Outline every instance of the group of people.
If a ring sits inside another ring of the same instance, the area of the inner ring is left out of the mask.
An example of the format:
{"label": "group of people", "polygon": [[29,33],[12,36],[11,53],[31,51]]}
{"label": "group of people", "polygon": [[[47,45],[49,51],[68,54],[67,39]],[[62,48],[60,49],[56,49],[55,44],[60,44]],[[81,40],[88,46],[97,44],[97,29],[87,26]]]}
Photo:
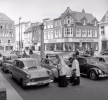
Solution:
{"label": "group of people", "polygon": [[[77,60],[77,55],[75,54],[73,54],[73,59],[74,59],[72,63],[72,67],[70,68],[71,72],[70,81],[67,80],[66,73],[67,75],[66,68],[66,64],[62,56],[58,55],[56,55],[57,60],[57,64],[58,78],[58,86],[61,87],[67,87],[69,84],[70,82],[73,86],[81,84],[80,83],[80,75],[79,62]],[[48,58],[48,56],[45,57]]]}

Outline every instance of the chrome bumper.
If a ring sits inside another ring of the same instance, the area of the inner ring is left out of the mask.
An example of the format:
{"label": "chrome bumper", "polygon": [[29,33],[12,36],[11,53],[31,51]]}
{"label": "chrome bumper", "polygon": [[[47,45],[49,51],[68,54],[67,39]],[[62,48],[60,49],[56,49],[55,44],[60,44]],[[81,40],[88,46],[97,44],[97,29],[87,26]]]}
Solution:
{"label": "chrome bumper", "polygon": [[100,79],[102,77],[108,77],[108,75],[104,74],[103,75],[99,75]]}
{"label": "chrome bumper", "polygon": [[34,82],[25,83],[25,86],[29,86],[38,85],[36,86],[44,85],[48,83],[50,83],[54,81],[52,80],[46,80],[46,81]]}

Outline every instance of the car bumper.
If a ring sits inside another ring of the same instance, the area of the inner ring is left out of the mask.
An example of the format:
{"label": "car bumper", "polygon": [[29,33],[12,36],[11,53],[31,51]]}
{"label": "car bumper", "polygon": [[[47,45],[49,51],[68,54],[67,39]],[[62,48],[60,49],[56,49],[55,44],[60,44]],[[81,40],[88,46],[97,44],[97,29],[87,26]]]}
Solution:
{"label": "car bumper", "polygon": [[25,86],[30,86],[37,85],[37,86],[41,85],[45,85],[45,84],[53,82],[53,80],[46,80],[46,81],[34,82],[25,83]]}
{"label": "car bumper", "polygon": [[103,75],[99,75],[100,79],[102,77],[108,77],[108,75],[104,74]]}

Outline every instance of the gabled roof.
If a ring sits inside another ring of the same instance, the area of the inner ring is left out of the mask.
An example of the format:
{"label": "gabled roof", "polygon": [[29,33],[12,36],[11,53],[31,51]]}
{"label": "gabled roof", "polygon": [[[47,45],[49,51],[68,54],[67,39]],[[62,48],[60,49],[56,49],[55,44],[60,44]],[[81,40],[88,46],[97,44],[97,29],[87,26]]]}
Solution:
{"label": "gabled roof", "polygon": [[8,17],[8,16],[3,13],[0,13],[0,20],[3,20],[14,21]]}
{"label": "gabled roof", "polygon": [[90,21],[88,22],[93,22],[91,21],[95,18],[94,17],[93,15],[89,13],[85,13],[84,9],[83,8],[82,12],[73,11],[69,8],[71,7],[67,7],[67,8],[64,13],[61,14],[69,13],[73,14],[75,16],[75,20],[78,22],[80,22],[83,17],[84,19],[84,17],[88,20]]}
{"label": "gabled roof", "polygon": [[106,21],[105,17],[107,13],[108,15],[108,10],[100,21],[101,22],[105,22]]}
{"label": "gabled roof", "polygon": [[32,31],[32,27],[34,26],[30,26],[24,33],[31,32]]}

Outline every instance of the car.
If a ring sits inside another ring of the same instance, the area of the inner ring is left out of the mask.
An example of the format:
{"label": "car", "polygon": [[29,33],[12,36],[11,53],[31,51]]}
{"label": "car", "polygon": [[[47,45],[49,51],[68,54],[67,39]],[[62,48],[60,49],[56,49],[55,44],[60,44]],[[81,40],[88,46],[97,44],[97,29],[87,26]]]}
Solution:
{"label": "car", "polygon": [[[52,57],[50,56],[50,58],[44,58],[41,60],[41,63],[43,67],[48,69],[51,70],[55,81],[56,81],[58,80],[58,70],[57,70],[57,62],[58,61],[57,58],[54,55]],[[69,79],[71,75],[71,70],[70,67],[67,64],[65,65],[66,66],[66,77],[67,77],[67,79]],[[49,60],[48,59],[49,59]],[[47,60],[48,60],[48,61]]]}
{"label": "car", "polygon": [[108,52],[101,52],[101,55],[107,55],[108,57]]}
{"label": "car", "polygon": [[14,60],[18,59],[17,55],[13,54],[7,54],[9,55],[4,55],[3,58],[3,63],[1,67],[4,72],[10,72],[10,70],[9,70],[12,65],[14,61]]}
{"label": "car", "polygon": [[98,60],[99,62],[108,64],[108,56],[106,55],[97,55],[99,56],[95,56]]}
{"label": "car", "polygon": [[37,59],[37,60],[34,58],[20,58],[16,60],[15,60],[12,67],[11,66],[11,71],[12,77],[18,80],[21,84],[23,88],[28,87],[26,86],[31,86],[35,85],[39,86],[40,85],[44,85],[48,86],[52,81],[53,83],[53,80],[51,76],[51,74],[52,74],[50,70],[47,69],[42,67],[40,63],[40,60]]}
{"label": "car", "polygon": [[2,66],[3,60],[3,56],[4,55],[0,54],[0,66]]}
{"label": "car", "polygon": [[80,67],[80,71],[81,75],[85,75],[89,77],[90,79],[95,80],[102,77],[108,77],[108,65],[100,63],[96,57],[88,57],[78,56],[79,65]]}

